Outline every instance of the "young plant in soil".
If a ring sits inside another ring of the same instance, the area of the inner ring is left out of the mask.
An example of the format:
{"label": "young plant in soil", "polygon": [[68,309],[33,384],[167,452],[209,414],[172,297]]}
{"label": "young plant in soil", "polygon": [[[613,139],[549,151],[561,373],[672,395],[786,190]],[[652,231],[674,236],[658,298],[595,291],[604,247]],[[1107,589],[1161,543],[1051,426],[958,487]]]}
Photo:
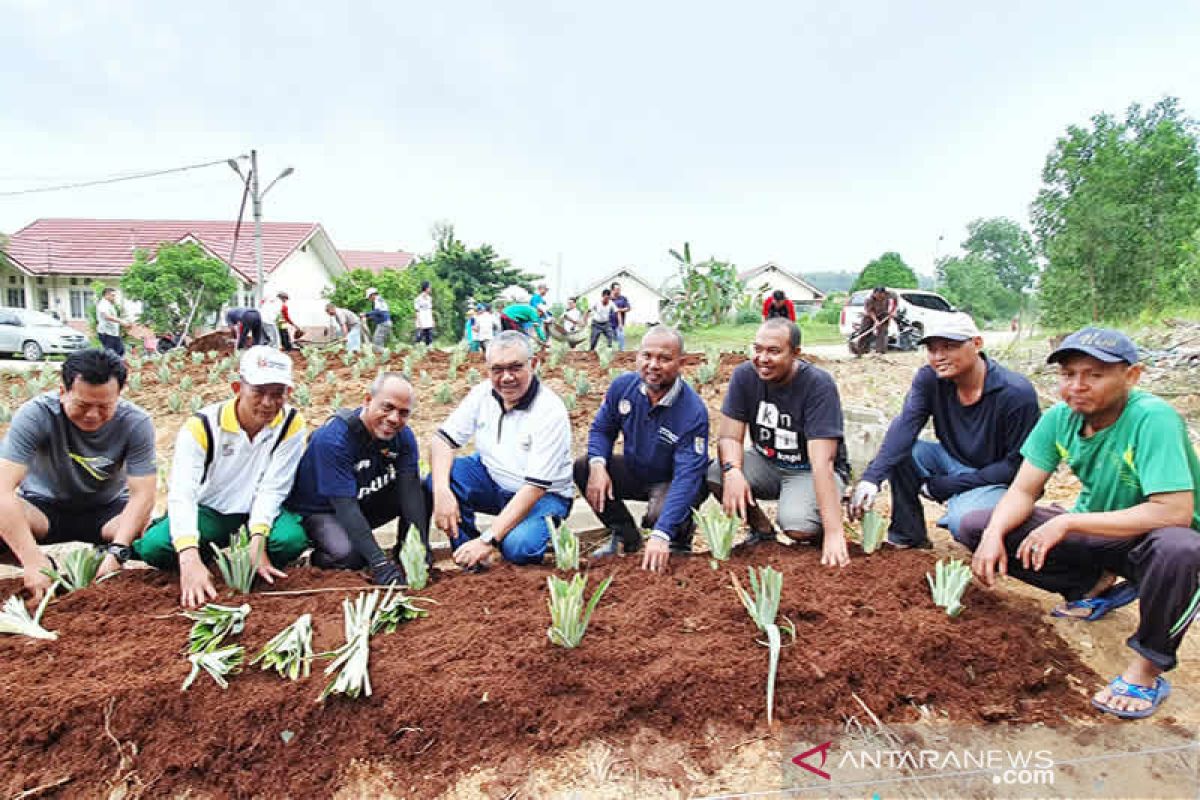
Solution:
{"label": "young plant in soil", "polygon": [[867,511],[864,515],[861,522],[861,545],[864,553],[870,554],[879,548],[883,541],[886,533],[886,520],[876,511]]}
{"label": "young plant in soil", "polygon": [[733,539],[740,527],[740,522],[737,517],[727,516],[720,507],[710,507],[705,512],[693,511],[693,518],[696,525],[700,530],[709,548],[712,568],[717,569],[718,562],[728,560],[732,551]]}
{"label": "young plant in soil", "polygon": [[372,691],[369,678],[369,641],[379,598],[378,591],[360,593],[355,601],[343,600],[345,643],[334,651],[319,656],[333,659],[332,663],[324,670],[327,675],[337,674],[321,693],[317,702],[324,701],[330,694],[342,694],[352,698],[371,695]]}
{"label": "young plant in soil", "polygon": [[426,370],[421,370],[418,379],[419,386],[423,389],[427,389],[432,386],[432,378]]}
{"label": "young plant in soil", "polygon": [[143,385],[143,379],[141,373],[131,373],[127,382],[131,393],[137,393],[141,392]]}
{"label": "young plant in soil", "polygon": [[172,382],[172,371],[168,363],[164,362],[158,366],[156,374],[160,384],[167,385]]}
{"label": "young plant in soil", "polygon": [[480,382],[481,378],[479,371],[475,367],[471,367],[466,374],[466,381],[469,386],[474,386]]}
{"label": "young plant in soil", "polygon": [[[757,627],[767,635],[767,642],[758,642],[769,648],[769,663],[766,690],[767,725],[772,725],[775,686],[782,641],[779,627],[775,622],[779,607],[783,577],[781,573],[765,565],[756,571],[753,567],[748,568],[751,591],[747,592],[741,585],[734,574],[730,572],[733,588]],[[795,626],[784,618],[788,622],[786,628],[795,642]]]}
{"label": "young plant in soil", "polygon": [[935,575],[926,574],[934,602],[938,606],[944,608],[949,616],[956,617],[962,612],[961,598],[971,579],[970,567],[960,560],[952,560],[948,562],[939,559],[935,566]]}
{"label": "young plant in soil", "polygon": [[453,400],[453,393],[449,383],[441,383],[438,387],[434,395],[434,401],[441,405],[449,405]]}
{"label": "young plant in soil", "polygon": [[310,673],[313,656],[312,641],[312,616],[306,612],[273,637],[250,663],[252,665],[262,662],[262,670],[274,669],[280,675],[293,681],[302,676],[307,678]]}
{"label": "young plant in soil", "polygon": [[427,559],[427,550],[415,525],[410,525],[399,553],[399,560],[405,572],[408,587],[413,590],[419,591],[428,584],[429,571]]}
{"label": "young plant in soil", "polygon": [[561,398],[565,407],[568,412],[573,412],[576,408],[578,403],[577,396],[573,391],[565,393]]}
{"label": "young plant in soil", "polygon": [[[43,568],[41,572],[54,581],[56,587],[60,586],[69,593],[86,588],[94,582],[96,574],[105,557],[104,553],[91,547],[71,551],[59,559],[62,567],[61,571],[51,568]],[[119,574],[113,571],[109,576]]]}
{"label": "young plant in soil", "polygon": [[169,410],[173,413],[179,413],[183,407],[183,396],[177,391],[173,391],[168,397],[167,403]]}
{"label": "young plant in soil", "polygon": [[601,368],[607,370],[610,366],[614,357],[614,351],[608,348],[603,348],[597,351],[599,364]]}
{"label": "young plant in soil", "polygon": [[600,599],[611,583],[612,575],[608,576],[599,586],[585,607],[583,603],[583,596],[587,578],[577,572],[569,582],[554,575],[547,578],[549,593],[548,603],[551,617],[551,624],[547,632],[550,640],[553,644],[567,648],[574,648],[579,645],[585,633],[593,613]]}
{"label": "young plant in soil", "polygon": [[246,618],[251,610],[248,604],[237,607],[226,606],[209,603],[199,610],[182,612],[184,616],[194,622],[189,634],[187,652],[194,653],[216,650],[227,635],[237,635],[243,630]]}
{"label": "young plant in soil", "polygon": [[706,385],[711,383],[715,380],[717,373],[717,368],[712,362],[706,362],[698,366],[695,372],[695,379],[698,385]]}
{"label": "young plant in soil", "polygon": [[187,657],[192,665],[192,669],[181,687],[181,691],[187,691],[203,668],[223,690],[229,686],[226,676],[240,672],[244,659],[244,648],[240,645],[235,645],[217,650],[192,653]]}
{"label": "young plant in soil", "polygon": [[189,403],[190,410],[194,413],[199,411],[203,406],[203,399],[201,395],[197,394],[193,394],[190,398]]}
{"label": "young plant in soil", "polygon": [[293,390],[292,395],[292,399],[295,404],[300,407],[307,408],[311,403],[311,390],[308,384],[299,384]]}
{"label": "young plant in soil", "polygon": [[30,615],[27,608],[21,598],[15,595],[9,598],[0,610],[0,634],[10,634],[21,635],[36,639],[51,640],[57,640],[58,634],[45,629],[40,623],[46,607],[54,592],[47,591],[34,614]]}
{"label": "young plant in soil", "polygon": [[370,627],[370,634],[374,635],[381,632],[390,634],[395,632],[400,624],[407,621],[428,616],[428,611],[419,606],[418,602],[436,603],[432,599],[406,596],[397,586],[391,585],[379,603]]}
{"label": "young plant in soil", "polygon": [[178,385],[180,390],[185,393],[189,392],[194,387],[194,382],[190,375],[185,375],[180,378]]}
{"label": "young plant in soil", "polygon": [[0,404],[0,424],[5,424],[11,422],[12,416],[12,410],[8,405]]}
{"label": "young plant in soil", "polygon": [[568,365],[563,368],[561,373],[563,381],[569,385],[574,386],[577,376],[577,370],[573,367]]}
{"label": "young plant in soil", "polygon": [[575,383],[575,391],[578,397],[585,397],[589,395],[591,390],[591,386],[586,374],[584,373],[579,373],[576,378]]}
{"label": "young plant in soil", "polygon": [[555,558],[556,568],[567,572],[579,569],[579,539],[564,522],[555,528],[552,517],[545,516],[544,521],[549,530]]}
{"label": "young plant in soil", "polygon": [[229,547],[219,548],[214,544],[210,544],[215,554],[217,566],[226,585],[237,593],[244,594],[250,593],[257,573],[255,568],[252,550],[252,539],[244,527],[231,537]]}

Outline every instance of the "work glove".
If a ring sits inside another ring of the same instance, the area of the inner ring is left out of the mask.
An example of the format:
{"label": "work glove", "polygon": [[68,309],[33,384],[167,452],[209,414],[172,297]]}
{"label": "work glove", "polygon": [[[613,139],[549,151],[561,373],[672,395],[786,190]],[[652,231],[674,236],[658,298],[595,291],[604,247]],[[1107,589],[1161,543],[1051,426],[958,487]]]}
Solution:
{"label": "work glove", "polygon": [[861,519],[865,512],[870,509],[879,491],[879,487],[873,483],[864,480],[858,482],[853,492],[848,511],[851,520]]}
{"label": "work glove", "polygon": [[406,584],[406,577],[404,572],[398,565],[391,561],[386,559],[371,566],[371,582],[377,585],[386,586],[391,584],[402,585]]}

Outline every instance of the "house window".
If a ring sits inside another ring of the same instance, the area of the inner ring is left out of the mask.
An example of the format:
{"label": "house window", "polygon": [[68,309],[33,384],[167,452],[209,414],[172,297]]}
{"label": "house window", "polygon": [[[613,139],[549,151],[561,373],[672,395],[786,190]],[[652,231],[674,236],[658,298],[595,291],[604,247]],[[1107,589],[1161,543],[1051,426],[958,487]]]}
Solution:
{"label": "house window", "polygon": [[22,288],[8,288],[6,291],[6,304],[8,307],[21,308],[25,308],[25,290]]}
{"label": "house window", "polygon": [[10,275],[8,279],[9,284],[16,284],[17,280],[15,275]]}
{"label": "house window", "polygon": [[70,282],[70,286],[74,286],[78,285],[78,278],[71,277]]}
{"label": "house window", "polygon": [[39,286],[44,284],[45,280],[44,277],[37,277],[36,281]]}
{"label": "house window", "polygon": [[39,289],[37,293],[38,303],[38,309],[42,311],[49,311],[49,293],[48,289]]}
{"label": "house window", "polygon": [[72,289],[70,292],[70,317],[73,319],[82,319],[86,318],[87,312],[94,304],[93,292],[86,290],[80,290]]}

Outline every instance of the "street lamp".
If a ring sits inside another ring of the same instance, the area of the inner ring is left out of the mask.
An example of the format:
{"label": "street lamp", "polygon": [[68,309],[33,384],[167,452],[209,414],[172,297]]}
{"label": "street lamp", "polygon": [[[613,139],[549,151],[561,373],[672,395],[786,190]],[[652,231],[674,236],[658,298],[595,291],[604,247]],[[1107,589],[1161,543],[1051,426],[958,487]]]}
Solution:
{"label": "street lamp", "polygon": [[[259,174],[256,150],[252,149],[249,157],[251,162],[249,178],[253,213],[255,224],[255,250],[256,272],[255,303],[256,307],[262,305],[264,286],[262,240],[262,199],[276,183],[294,173],[294,167],[287,167],[267,185],[266,189],[260,191]],[[245,183],[246,178],[235,159],[230,159],[226,161]]]}

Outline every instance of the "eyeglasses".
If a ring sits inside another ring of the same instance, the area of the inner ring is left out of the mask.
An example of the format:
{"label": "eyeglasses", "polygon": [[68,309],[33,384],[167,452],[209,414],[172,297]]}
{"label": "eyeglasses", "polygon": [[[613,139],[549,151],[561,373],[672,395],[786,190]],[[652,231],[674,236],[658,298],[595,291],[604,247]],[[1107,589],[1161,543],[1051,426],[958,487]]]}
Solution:
{"label": "eyeglasses", "polygon": [[517,375],[524,371],[528,365],[529,361],[522,361],[505,364],[497,364],[489,365],[489,371],[492,376],[496,377],[500,377],[506,373],[513,375]]}

